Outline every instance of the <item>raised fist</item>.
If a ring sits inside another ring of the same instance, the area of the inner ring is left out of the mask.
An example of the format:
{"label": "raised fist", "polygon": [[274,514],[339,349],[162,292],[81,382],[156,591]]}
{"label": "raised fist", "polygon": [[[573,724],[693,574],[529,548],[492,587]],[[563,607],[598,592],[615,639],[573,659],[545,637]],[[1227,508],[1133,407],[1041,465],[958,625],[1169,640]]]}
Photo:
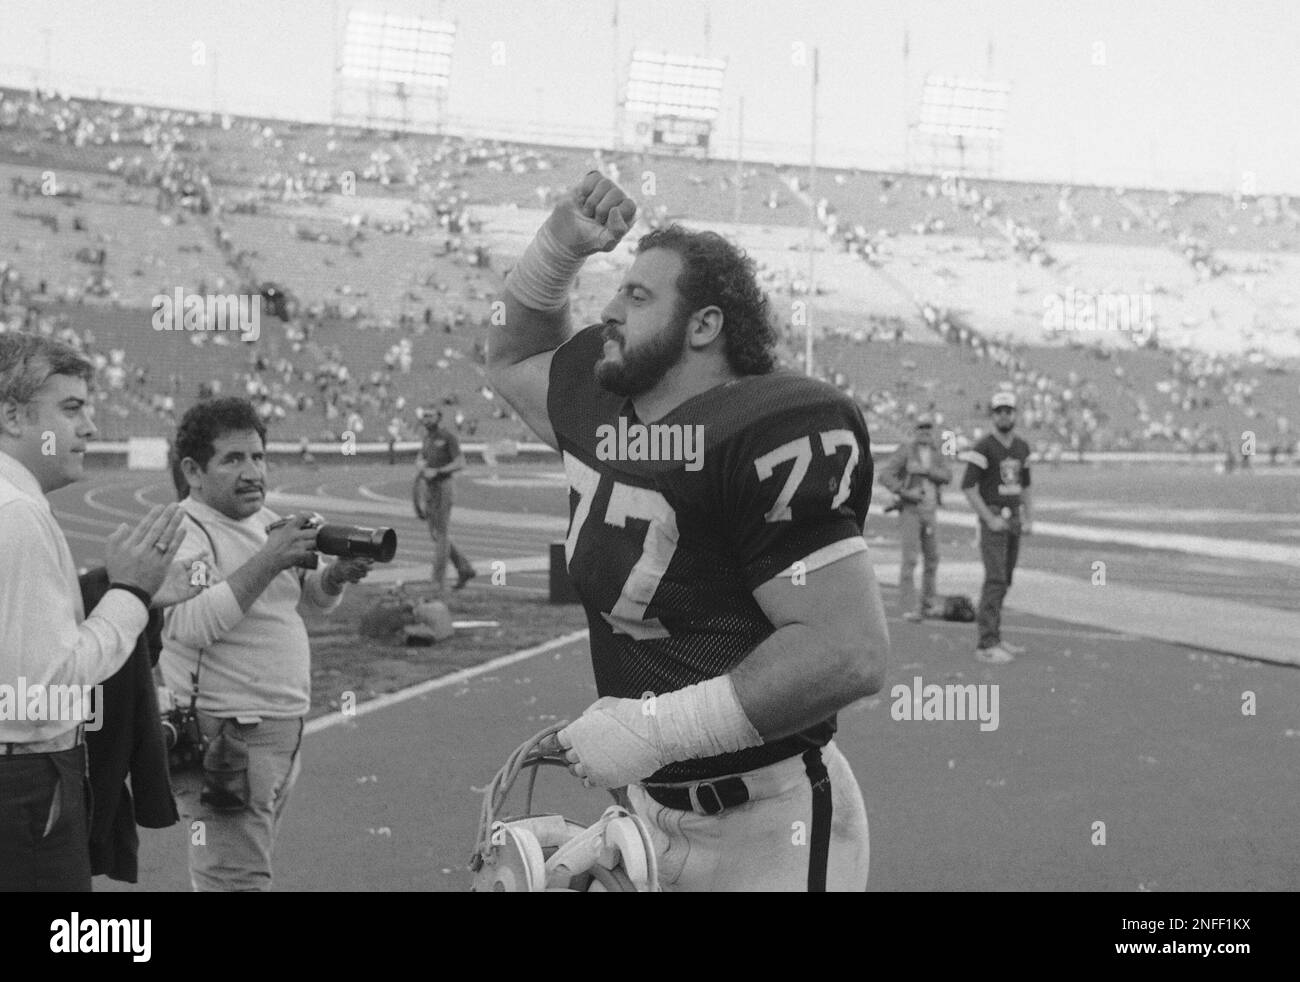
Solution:
{"label": "raised fist", "polygon": [[547,221],[547,226],[560,245],[581,256],[613,250],[634,224],[637,206],[614,182],[594,170],[588,172],[578,184],[562,197]]}

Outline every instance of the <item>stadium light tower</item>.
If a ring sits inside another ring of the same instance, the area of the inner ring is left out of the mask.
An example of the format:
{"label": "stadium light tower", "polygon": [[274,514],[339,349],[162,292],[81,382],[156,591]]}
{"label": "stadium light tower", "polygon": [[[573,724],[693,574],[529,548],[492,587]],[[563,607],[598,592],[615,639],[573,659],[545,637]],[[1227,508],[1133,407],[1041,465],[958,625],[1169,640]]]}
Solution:
{"label": "stadium light tower", "polygon": [[334,122],[343,124],[417,130],[440,130],[445,116],[445,101],[449,86],[456,27],[453,23],[420,16],[353,8],[348,11],[335,80]]}
{"label": "stadium light tower", "polygon": [[621,107],[620,146],[625,149],[646,150],[652,148],[707,156],[714,123],[720,113],[727,60],[675,55],[637,50],[632,55],[624,98]]}
{"label": "stadium light tower", "polygon": [[962,175],[975,173],[967,151],[984,151],[984,163],[980,176],[993,176],[1000,167],[1000,155],[1007,105],[1011,87],[1009,83],[965,79],[931,74],[924,84],[918,121],[909,128],[909,158],[913,148],[919,147],[929,152],[928,168],[931,172],[952,171]]}

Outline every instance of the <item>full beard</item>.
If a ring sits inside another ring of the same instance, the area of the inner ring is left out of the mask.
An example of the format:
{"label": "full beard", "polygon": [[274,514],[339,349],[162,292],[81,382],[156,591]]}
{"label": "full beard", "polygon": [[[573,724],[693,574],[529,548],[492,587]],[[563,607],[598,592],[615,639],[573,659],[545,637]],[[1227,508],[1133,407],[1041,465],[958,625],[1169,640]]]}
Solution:
{"label": "full beard", "polygon": [[[596,381],[606,390],[624,397],[633,397],[652,390],[660,383],[669,370],[677,364],[682,355],[689,318],[676,318],[662,332],[640,345],[630,348],[619,342],[623,358],[618,363],[604,356],[595,364],[594,371]],[[611,337],[608,328],[605,337]]]}

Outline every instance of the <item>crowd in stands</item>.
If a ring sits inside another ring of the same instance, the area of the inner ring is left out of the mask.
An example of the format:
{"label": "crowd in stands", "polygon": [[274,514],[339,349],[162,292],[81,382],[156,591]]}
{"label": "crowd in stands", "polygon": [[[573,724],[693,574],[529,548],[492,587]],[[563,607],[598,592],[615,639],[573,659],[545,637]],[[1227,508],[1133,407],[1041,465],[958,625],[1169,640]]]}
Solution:
{"label": "crowd in stands", "polygon": [[[429,367],[465,372],[482,361],[482,299],[498,282],[473,204],[499,200],[498,187],[531,186],[534,207],[549,207],[560,187],[548,178],[565,152],[438,136],[393,140],[382,134],[303,127],[136,106],[110,105],[28,93],[0,97],[0,132],[18,158],[45,144],[82,151],[88,178],[98,169],[121,180],[123,204],[153,208],[163,220],[195,222],[222,258],[195,290],[255,292],[283,323],[233,376],[200,378],[132,364],[121,349],[98,350],[83,331],[77,342],[97,359],[114,413],[171,421],[194,398],[234,389],[252,397],[264,419],[316,439],[414,437],[419,433],[410,378]],[[1111,368],[1130,405],[1103,405],[1096,384],[1081,369],[1055,375],[1035,366],[1032,348],[978,329],[962,313],[917,297],[915,318],[868,313],[861,324],[829,332],[855,345],[903,342],[914,327],[992,367],[1022,394],[1022,427],[1057,452],[1109,448],[1223,448],[1229,436],[1199,416],[1223,404],[1270,431],[1287,452],[1292,438],[1284,409],[1259,400],[1260,372],[1282,369],[1255,358],[1156,347],[1169,364],[1167,377],[1143,388],[1127,382],[1120,353]],[[722,213],[738,191],[774,214],[792,203],[811,208],[832,243],[871,266],[884,264],[888,241],[900,233],[937,236],[959,223],[1000,236],[1021,260],[1044,267],[1054,264],[1044,230],[1054,221],[1061,234],[1080,236],[1145,229],[1161,236],[1206,279],[1234,272],[1218,258],[1203,219],[1206,206],[1188,197],[1060,188],[1040,215],[1007,190],[1007,185],[948,177],[877,176],[876,206],[889,207],[907,198],[911,224],[873,229],[854,218],[854,200],[810,199],[800,177],[762,166],[748,166],[737,188],[734,169],[705,171],[685,178],[695,191],[715,192]],[[294,296],[294,285],[241,242],[227,215],[279,214],[342,202],[361,185],[369,197],[390,195],[397,210],[376,217],[360,206],[345,217],[288,223],[291,236],[359,255],[371,235],[434,236],[436,255],[454,260],[456,283],[429,272],[427,283],[448,297],[446,304],[379,316],[362,288],[339,282],[334,296]],[[28,283],[13,260],[0,256],[0,328],[76,334],[57,305],[117,298],[102,246],[78,249],[77,260],[89,268],[81,281]],[[964,440],[974,437],[985,407],[897,384],[870,391],[834,364],[820,367],[826,378],[852,394],[886,431],[902,432],[918,411],[946,412]],[[319,341],[324,326],[340,322],[396,328],[400,337],[370,364],[361,364],[342,346]],[[1300,222],[1288,198],[1271,198],[1256,208],[1252,225],[1284,235]],[[774,294],[805,296],[817,289],[801,271],[760,266],[763,283]],[[9,193],[25,210],[51,194],[36,181],[15,175]],[[451,392],[449,420],[471,436],[481,423]],[[75,176],[60,179],[55,194],[75,203],[84,191]],[[509,423],[512,413],[487,390],[486,417]],[[236,344],[226,335],[196,333],[187,340],[197,347]],[[648,204],[642,215],[651,226],[670,220],[666,204]],[[787,362],[798,363],[803,339],[787,324]],[[1225,222],[1237,220],[1240,202],[1224,199],[1217,214]],[[1100,196],[1120,206],[1119,220],[1097,214]],[[596,154],[595,163],[616,174],[623,156]],[[60,231],[60,215],[19,213]],[[430,358],[439,335],[450,335],[440,357]],[[848,188],[850,176],[838,173],[834,188]],[[64,221],[81,230],[75,208]]]}
{"label": "crowd in stands", "polygon": [[[1161,352],[1168,360],[1169,377],[1156,383],[1154,393],[1143,393],[1126,384],[1122,366],[1115,365],[1115,376],[1133,404],[1136,427],[1109,427],[1112,415],[1103,408],[1096,386],[1074,370],[1061,380],[1032,366],[1025,345],[983,334],[957,312],[925,300],[916,301],[922,323],[943,342],[968,349],[976,360],[994,363],[1018,391],[1024,393],[1020,425],[1030,433],[1047,441],[1051,455],[1067,449],[1079,453],[1102,444],[1113,449],[1156,447],[1218,452],[1232,443],[1231,437],[1203,420],[1189,421],[1179,416],[1213,408],[1221,399],[1251,420],[1265,421],[1269,414],[1251,401],[1260,382],[1257,362],[1264,361],[1270,370],[1283,370],[1275,360],[1258,355],[1234,355],[1160,346],[1157,331],[1150,331],[1140,345]],[[1007,214],[1008,208],[974,183],[952,176],[926,182],[919,193],[931,201],[946,201],[952,210],[964,213],[975,227],[990,226],[1001,232],[1021,259],[1045,267],[1054,263],[1042,231]],[[1206,240],[1179,226],[1177,212],[1188,197],[1171,193],[1162,208],[1123,203],[1146,224],[1168,238],[1203,280],[1230,272]],[[826,198],[819,199],[814,211],[828,237],[872,265],[878,263],[880,244],[893,233],[884,228],[873,237],[860,225],[842,228],[837,207]],[[898,397],[892,389],[880,389],[863,400],[868,414],[897,433],[905,433],[909,422],[923,407]],[[1273,198],[1254,224],[1300,225],[1300,218],[1287,199]],[[1271,445],[1274,454],[1296,452],[1285,416],[1275,409]],[[1074,188],[1062,187],[1057,204],[1059,227],[1077,230],[1080,221],[1072,200]],[[948,229],[942,217],[929,213],[909,229],[915,235],[941,234]],[[879,204],[887,206],[900,187],[897,177],[881,176]],[[1153,398],[1168,397],[1172,408],[1158,414],[1152,407]],[[874,332],[851,332],[856,344],[876,340]],[[838,385],[844,377],[832,364],[823,375]],[[1101,230],[1103,218],[1093,213],[1088,225],[1095,232]],[[1122,217],[1120,230],[1132,229],[1132,218]],[[1124,189],[1114,189],[1115,198],[1125,200]],[[980,405],[971,406],[974,418],[979,418]],[[938,412],[933,401],[923,411]],[[1104,360],[1113,353],[1099,348]]]}

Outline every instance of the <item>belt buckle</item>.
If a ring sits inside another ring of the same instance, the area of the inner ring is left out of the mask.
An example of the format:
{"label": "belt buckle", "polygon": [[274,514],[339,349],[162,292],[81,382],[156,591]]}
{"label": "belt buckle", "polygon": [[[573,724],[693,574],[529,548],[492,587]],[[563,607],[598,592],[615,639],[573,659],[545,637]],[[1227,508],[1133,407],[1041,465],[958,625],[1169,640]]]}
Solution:
{"label": "belt buckle", "polygon": [[[717,790],[712,782],[702,782],[690,788],[689,795],[693,808],[698,812],[707,815],[714,815],[723,811],[725,807]],[[712,799],[712,805],[706,804],[702,793],[707,790]]]}

